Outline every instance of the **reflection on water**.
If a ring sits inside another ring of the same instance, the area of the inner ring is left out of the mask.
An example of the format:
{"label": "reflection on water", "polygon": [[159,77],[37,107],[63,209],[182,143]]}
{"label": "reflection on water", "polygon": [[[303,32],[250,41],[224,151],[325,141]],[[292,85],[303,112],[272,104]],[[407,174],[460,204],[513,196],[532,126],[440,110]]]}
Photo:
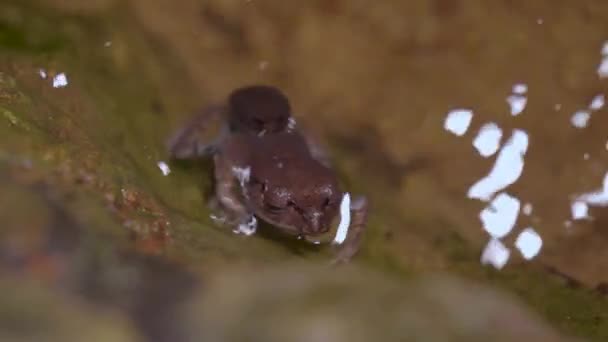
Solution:
{"label": "reflection on water", "polygon": [[498,150],[502,136],[502,131],[499,126],[495,123],[488,123],[483,125],[480,129],[478,134],[474,140],[473,145],[477,150],[482,157],[486,158],[491,156],[495,154]]}
{"label": "reflection on water", "polygon": [[516,116],[522,113],[526,106],[527,102],[527,98],[525,95],[527,91],[527,85],[519,83],[514,85],[512,90],[513,94],[507,97],[506,101],[510,106],[511,115]]}
{"label": "reflection on water", "polygon": [[599,65],[597,71],[599,77],[602,78],[607,78],[608,76],[608,41],[606,41],[603,46],[602,51],[601,49],[602,60]]}
{"label": "reflection on water", "polygon": [[589,120],[591,115],[589,111],[585,110],[579,110],[574,113],[571,119],[571,122],[574,127],[579,128],[583,128],[587,126]]}
{"label": "reflection on water", "polygon": [[510,251],[501,241],[497,239],[491,238],[487,244],[482,254],[481,259],[481,263],[485,265],[490,264],[497,269],[501,269],[507,262],[510,256]]}
{"label": "reflection on water", "polygon": [[605,103],[605,98],[603,94],[597,94],[591,101],[587,109],[585,110],[579,110],[574,113],[571,118],[571,123],[574,127],[579,128],[585,128],[588,124],[588,122],[591,117],[592,112],[595,112],[603,108]]}
{"label": "reflection on water", "polygon": [[444,128],[449,131],[458,136],[464,135],[468,129],[471,122],[473,115],[473,111],[466,109],[456,109],[449,112],[444,123]]}
{"label": "reflection on water", "polygon": [[[506,244],[505,239],[516,227],[520,213],[531,217],[533,209],[532,203],[522,204],[519,198],[511,193],[505,191],[519,180],[522,175],[530,138],[527,130],[520,128],[513,129],[510,138],[501,145],[504,130],[499,126],[500,118],[497,122],[491,121],[482,124],[472,141],[473,147],[482,158],[489,158],[496,155],[496,159],[488,174],[474,183],[468,190],[467,198],[485,202],[487,206],[480,211],[479,217],[482,228],[488,233],[489,239],[481,255],[481,264],[488,264],[500,269],[506,265],[511,255],[511,247]],[[572,228],[573,221],[585,220],[590,221],[594,219],[590,214],[590,206],[608,207],[608,172],[604,178],[603,189],[573,196],[570,204],[572,221],[566,221],[566,228]],[[512,243],[525,260],[531,260],[539,254],[543,244],[543,239],[534,227],[527,224],[519,233]],[[601,93],[594,96],[585,109],[575,110],[570,119],[570,123],[574,128],[585,129],[592,120],[594,114],[604,108],[606,100],[605,95]],[[460,137],[465,136],[473,120],[473,110],[453,110],[448,113],[444,123],[444,129]],[[506,97],[510,115],[514,117],[523,113],[528,103],[528,85],[524,83],[517,83],[512,86],[511,94]],[[608,77],[608,41],[601,50],[603,60],[597,71],[601,78]],[[559,103],[555,103],[553,109],[559,112],[563,106]],[[590,153],[583,153],[583,160],[590,160]],[[541,219],[534,216],[533,221],[539,223]]]}
{"label": "reflection on water", "polygon": [[572,220],[593,219],[588,215],[589,205],[594,206],[599,206],[603,207],[608,206],[608,173],[606,174],[603,181],[603,188],[599,190],[579,195],[571,204]]}
{"label": "reflection on water", "polygon": [[529,260],[535,257],[539,253],[542,246],[542,240],[538,233],[531,227],[527,227],[518,236],[515,242],[515,245],[525,259]]}
{"label": "reflection on water", "polygon": [[528,147],[528,136],[526,132],[522,130],[516,129],[500,151],[494,165],[488,175],[481,179],[470,188],[468,192],[468,197],[472,199],[477,199],[485,201],[489,201],[495,193],[503,189],[516,182],[522,174],[524,165],[524,156]]}

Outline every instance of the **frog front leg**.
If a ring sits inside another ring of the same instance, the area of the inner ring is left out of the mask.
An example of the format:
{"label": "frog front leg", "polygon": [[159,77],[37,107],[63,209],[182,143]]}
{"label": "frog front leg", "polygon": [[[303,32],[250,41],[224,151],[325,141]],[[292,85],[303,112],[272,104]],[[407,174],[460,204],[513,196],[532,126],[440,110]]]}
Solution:
{"label": "frog front leg", "polygon": [[362,237],[366,228],[369,205],[366,197],[362,196],[359,196],[351,202],[350,207],[351,222],[349,228],[346,238],[339,246],[335,256],[331,263],[333,264],[337,264],[349,262],[356,254],[360,248]]}
{"label": "frog front leg", "polygon": [[[222,115],[226,110],[224,106],[215,105],[217,106],[209,106],[197,114],[171,136],[166,145],[171,158],[176,159],[191,159],[205,157],[215,153],[220,142],[226,135],[228,130],[226,125],[221,121]],[[219,133],[209,132],[210,128],[214,122],[221,125]],[[208,137],[208,135],[214,135],[214,137]]]}
{"label": "frog front leg", "polygon": [[239,167],[231,162],[226,156],[221,153],[214,154],[216,189],[216,197],[222,208],[226,211],[230,218],[228,222],[235,227],[233,231],[238,234],[251,235],[255,233],[257,228],[257,221],[255,217],[248,208],[245,202],[247,194],[243,191],[241,191],[242,196],[238,196],[236,180],[239,182],[238,186],[243,190],[245,183],[249,181],[250,167]]}

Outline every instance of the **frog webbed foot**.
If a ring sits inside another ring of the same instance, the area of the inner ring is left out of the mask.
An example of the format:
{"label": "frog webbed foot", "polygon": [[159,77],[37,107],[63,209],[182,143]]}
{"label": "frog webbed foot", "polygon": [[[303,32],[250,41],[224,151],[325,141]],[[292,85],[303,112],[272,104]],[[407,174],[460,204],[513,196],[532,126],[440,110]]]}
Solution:
{"label": "frog webbed foot", "polygon": [[233,232],[237,234],[242,234],[248,236],[254,235],[257,229],[257,221],[256,216],[252,215],[247,218],[238,222],[234,226]]}
{"label": "frog webbed foot", "polygon": [[223,208],[219,200],[214,196],[208,201],[208,206],[212,213],[210,217],[216,224],[231,227],[234,233],[249,236],[254,234],[257,230],[257,219],[253,214],[243,213],[233,213],[232,215]]}

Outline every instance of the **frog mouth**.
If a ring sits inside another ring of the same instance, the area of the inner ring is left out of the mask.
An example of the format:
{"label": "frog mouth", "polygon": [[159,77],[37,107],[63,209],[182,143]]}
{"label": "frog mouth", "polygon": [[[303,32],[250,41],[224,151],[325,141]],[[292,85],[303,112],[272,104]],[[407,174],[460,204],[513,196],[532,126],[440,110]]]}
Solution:
{"label": "frog mouth", "polygon": [[339,245],[343,243],[347,237],[351,222],[351,214],[350,210],[351,202],[350,194],[345,192],[343,195],[340,207],[340,219],[337,225],[328,231],[319,235],[304,235],[301,230],[293,226],[278,222],[261,213],[256,213],[256,216],[268,223],[282,229],[285,233],[302,238],[311,243],[316,244],[329,243],[329,237],[335,233],[333,240],[331,242],[332,244]]}
{"label": "frog mouth", "polygon": [[348,234],[351,222],[351,211],[350,213],[351,201],[350,194],[345,192],[343,195],[342,200],[340,206],[340,219],[337,225],[326,233],[320,236],[304,236],[304,239],[314,244],[322,244],[329,243],[330,236],[331,236],[335,233],[333,240],[332,239],[331,244],[338,245],[342,244],[345,240]]}
{"label": "frog mouth", "polygon": [[294,226],[279,222],[261,213],[256,213],[256,217],[257,216],[261,219],[267,223],[277,227],[287,234],[296,236],[301,235],[301,230]]}

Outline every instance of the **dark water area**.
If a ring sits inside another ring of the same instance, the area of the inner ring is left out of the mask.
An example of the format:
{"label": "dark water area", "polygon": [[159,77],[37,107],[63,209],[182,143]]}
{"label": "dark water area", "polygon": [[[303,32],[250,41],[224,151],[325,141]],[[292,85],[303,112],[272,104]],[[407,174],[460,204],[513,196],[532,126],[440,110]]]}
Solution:
{"label": "dark water area", "polygon": [[[573,1],[462,1],[432,0],[368,2],[335,0],[294,3],[266,0],[211,1],[119,0],[6,0],[0,3],[0,274],[0,341],[79,341],[85,336],[101,341],[220,341],[257,340],[336,341],[377,340],[470,341],[527,339],[541,341],[608,340],[608,107],[608,2],[600,0]],[[170,162],[165,146],[168,136],[197,110],[223,100],[236,87],[260,83],[274,85],[288,94],[296,118],[326,146],[337,174],[349,192],[366,194],[372,206],[362,248],[351,264],[327,271],[328,249],[278,236],[269,229],[253,236],[240,236],[213,221],[208,203],[213,188],[211,163]]]}

